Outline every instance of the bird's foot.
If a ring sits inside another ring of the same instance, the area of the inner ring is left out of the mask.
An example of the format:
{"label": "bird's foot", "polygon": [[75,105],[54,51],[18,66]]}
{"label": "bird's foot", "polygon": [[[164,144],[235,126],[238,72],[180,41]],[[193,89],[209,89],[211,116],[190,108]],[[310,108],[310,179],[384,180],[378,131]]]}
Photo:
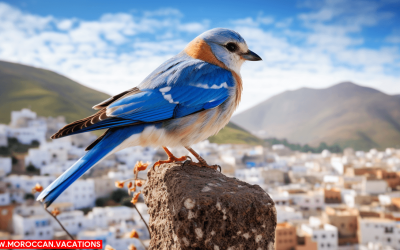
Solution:
{"label": "bird's foot", "polygon": [[161,160],[157,161],[153,166],[153,170],[156,167],[160,166],[162,164],[167,163],[171,163],[184,161],[188,159],[190,157],[186,156],[183,156],[178,158],[172,155],[168,157],[168,160],[163,160],[163,161]]}
{"label": "bird's foot", "polygon": [[192,162],[189,164],[194,165],[200,167],[205,167],[210,168],[216,170],[219,168],[221,172],[221,167],[218,165],[209,165],[206,161],[202,160],[204,161],[200,161],[197,163],[198,162],[193,162],[190,158],[190,162]]}

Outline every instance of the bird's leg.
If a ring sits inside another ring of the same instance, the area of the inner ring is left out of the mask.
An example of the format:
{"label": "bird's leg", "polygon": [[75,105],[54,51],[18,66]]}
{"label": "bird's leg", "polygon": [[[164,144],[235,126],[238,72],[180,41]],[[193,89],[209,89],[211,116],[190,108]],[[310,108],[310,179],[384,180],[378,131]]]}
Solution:
{"label": "bird's leg", "polygon": [[158,166],[164,163],[170,163],[174,162],[185,161],[187,158],[187,156],[183,156],[179,158],[175,157],[168,149],[168,148],[163,146],[163,148],[166,153],[168,157],[168,160],[160,161],[162,160],[157,161],[153,166],[153,168]]}
{"label": "bird's leg", "polygon": [[196,152],[190,147],[186,147],[186,146],[184,147],[198,159],[199,163],[192,162],[192,164],[197,166],[200,167],[206,167],[211,168],[216,170],[216,169],[221,166],[215,165],[208,165],[208,163]]}

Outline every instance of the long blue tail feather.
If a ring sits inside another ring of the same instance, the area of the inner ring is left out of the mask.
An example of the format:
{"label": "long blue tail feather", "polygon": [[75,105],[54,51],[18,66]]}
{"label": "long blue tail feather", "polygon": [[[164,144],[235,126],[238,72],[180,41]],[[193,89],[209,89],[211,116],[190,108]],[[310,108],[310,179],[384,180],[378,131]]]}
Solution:
{"label": "long blue tail feather", "polygon": [[67,170],[44,190],[38,197],[37,200],[44,202],[45,206],[46,207],[50,206],[58,196],[62,194],[67,188],[87,171],[99,162],[108,154],[124,141],[125,139],[134,134],[141,133],[146,125],[142,124],[133,126],[116,129],[109,132],[94,148],[89,151],[72,166]]}

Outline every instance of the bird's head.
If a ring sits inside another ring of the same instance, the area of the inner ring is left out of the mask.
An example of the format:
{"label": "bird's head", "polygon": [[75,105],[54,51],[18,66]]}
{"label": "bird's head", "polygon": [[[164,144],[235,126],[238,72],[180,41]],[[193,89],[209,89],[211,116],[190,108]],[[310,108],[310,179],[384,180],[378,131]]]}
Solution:
{"label": "bird's head", "polygon": [[257,54],[248,49],[248,47],[245,41],[238,32],[228,29],[220,28],[216,28],[205,32],[200,35],[187,45],[185,51],[189,56],[235,71],[236,73],[240,73],[240,69],[245,60],[256,61],[263,60]]}

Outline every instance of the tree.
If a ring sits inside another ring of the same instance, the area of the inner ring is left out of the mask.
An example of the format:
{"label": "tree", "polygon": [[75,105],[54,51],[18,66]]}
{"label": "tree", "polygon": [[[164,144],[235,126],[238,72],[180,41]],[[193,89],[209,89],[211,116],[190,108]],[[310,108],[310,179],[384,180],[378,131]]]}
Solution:
{"label": "tree", "polygon": [[35,198],[33,194],[29,193],[26,193],[24,197],[25,200],[32,199],[33,200]]}
{"label": "tree", "polygon": [[40,170],[36,168],[34,167],[36,166],[32,166],[34,165],[30,163],[26,168],[26,172],[35,174],[40,172]]}
{"label": "tree", "polygon": [[129,195],[127,191],[122,189],[118,189],[114,191],[111,194],[111,199],[117,203],[119,203],[124,199],[122,198],[129,197]]}
{"label": "tree", "polygon": [[98,207],[103,207],[105,206],[108,199],[109,198],[103,197],[99,197],[101,198],[97,198],[95,201],[95,205]]}

